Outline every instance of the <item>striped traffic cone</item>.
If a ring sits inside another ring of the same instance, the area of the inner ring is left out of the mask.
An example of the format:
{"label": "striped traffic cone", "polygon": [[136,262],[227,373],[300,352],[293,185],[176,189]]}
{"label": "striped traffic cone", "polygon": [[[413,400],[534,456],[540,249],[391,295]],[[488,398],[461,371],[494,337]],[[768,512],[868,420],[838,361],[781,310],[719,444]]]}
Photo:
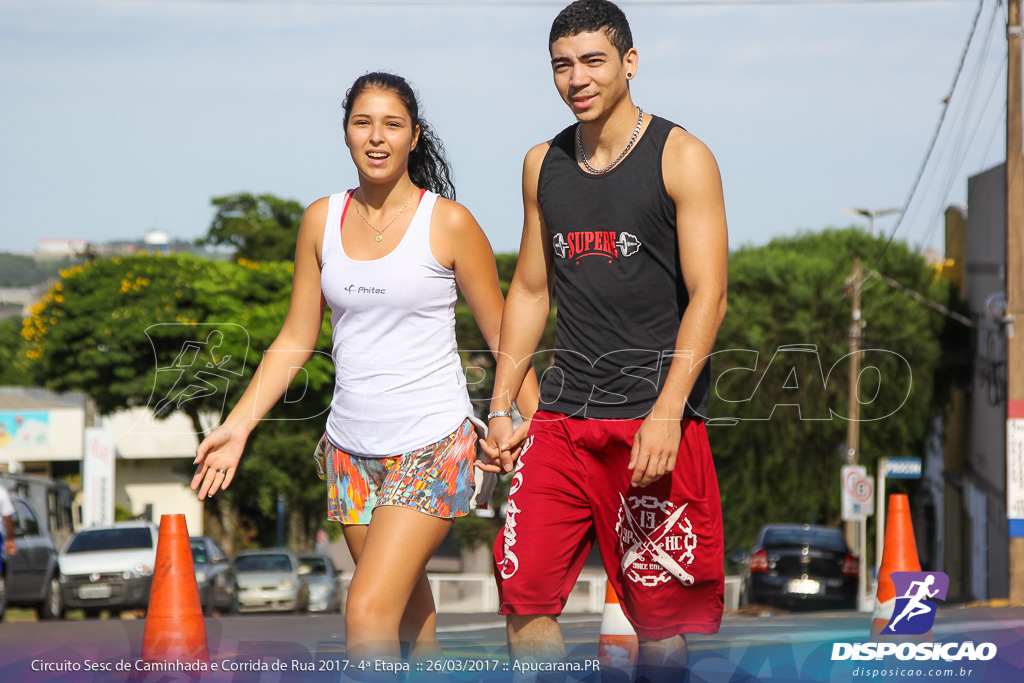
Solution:
{"label": "striped traffic cone", "polygon": [[[879,570],[871,633],[873,639],[878,638],[892,618],[897,597],[894,583],[891,576],[894,572],[920,572],[921,568],[911,521],[908,497],[903,494],[894,494],[890,496],[882,559]],[[905,635],[900,640],[908,640]],[[913,640],[921,639],[919,635]],[[887,635],[882,638],[893,638]]]}
{"label": "striped traffic cone", "polygon": [[637,661],[639,647],[636,633],[624,613],[616,593],[610,581],[606,585],[606,596],[601,621],[598,657],[602,670],[602,680],[612,680],[606,678],[608,673],[605,669],[617,669],[625,674],[627,680],[632,680],[634,668]]}

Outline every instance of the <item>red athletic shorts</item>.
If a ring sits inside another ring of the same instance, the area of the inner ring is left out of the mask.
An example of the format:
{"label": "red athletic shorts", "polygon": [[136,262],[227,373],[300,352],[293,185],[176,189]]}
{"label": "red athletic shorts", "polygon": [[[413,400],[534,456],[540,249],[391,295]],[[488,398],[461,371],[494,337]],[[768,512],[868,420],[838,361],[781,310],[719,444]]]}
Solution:
{"label": "red athletic shorts", "polygon": [[632,472],[627,469],[634,437],[643,420],[578,419],[544,411],[536,413],[511,483],[504,531],[495,541],[494,552],[501,614],[560,615],[596,538],[605,569],[628,618],[641,638],[661,639],[685,633],[716,634],[720,628],[724,593],[723,535],[719,487],[703,421],[686,418],[682,421],[682,436],[675,470],[645,488],[630,487]]}

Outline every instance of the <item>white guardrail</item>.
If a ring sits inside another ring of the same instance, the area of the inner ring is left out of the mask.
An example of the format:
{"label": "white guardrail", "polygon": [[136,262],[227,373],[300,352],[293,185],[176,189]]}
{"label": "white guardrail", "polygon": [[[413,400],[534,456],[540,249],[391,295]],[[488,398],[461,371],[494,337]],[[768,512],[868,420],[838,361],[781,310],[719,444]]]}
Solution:
{"label": "white guardrail", "polygon": [[[428,578],[438,613],[496,613],[498,608],[497,590],[493,574],[477,573],[428,573]],[[569,596],[564,611],[568,613],[599,613],[603,611],[607,579],[605,573],[582,573]],[[727,576],[725,580],[724,606],[726,611],[735,611],[739,605],[740,580],[738,576]],[[349,574],[344,582],[347,594]]]}

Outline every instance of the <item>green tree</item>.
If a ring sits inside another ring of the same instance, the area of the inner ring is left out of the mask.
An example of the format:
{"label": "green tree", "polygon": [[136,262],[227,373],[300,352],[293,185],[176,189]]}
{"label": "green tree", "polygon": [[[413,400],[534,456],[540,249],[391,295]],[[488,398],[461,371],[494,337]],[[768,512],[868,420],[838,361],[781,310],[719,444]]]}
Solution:
{"label": "green tree", "polygon": [[206,237],[196,240],[199,246],[234,247],[235,258],[260,262],[293,260],[298,233],[304,209],[298,202],[268,194],[256,196],[249,193],[239,193],[232,195],[217,197],[210,201],[217,210]]}
{"label": "green tree", "polygon": [[[467,379],[468,388],[477,416],[483,418],[489,410],[489,403],[493,388],[495,361],[466,301],[460,291],[456,307],[456,337]],[[546,326],[537,349],[544,352],[535,357],[534,364],[539,375],[553,363],[553,353],[548,351],[554,348],[555,318],[555,307],[552,306]],[[517,264],[518,254],[495,254],[501,292],[506,295]]]}
{"label": "green tree", "polygon": [[26,340],[22,337],[21,332],[23,325],[21,316],[0,321],[0,386],[31,386],[35,384],[30,361],[28,357],[29,346]]}
{"label": "green tree", "polygon": [[[280,327],[289,303],[292,264],[223,263],[181,254],[166,256],[146,254],[100,260],[68,270],[26,319],[24,331],[35,376],[47,387],[60,391],[80,390],[92,395],[101,414],[147,405],[163,416],[179,409],[190,417],[198,435],[214,425],[238,399]],[[228,546],[236,539],[253,537],[264,543],[272,542],[278,492],[285,495],[292,516],[291,529],[302,530],[324,516],[323,486],[315,476],[310,460],[333,389],[333,368],[329,358],[329,320],[325,322],[318,350],[293,385],[295,396],[275,407],[251,438],[235,484],[206,509],[223,531]],[[191,477],[191,460],[182,464],[182,477]],[[306,547],[308,538],[296,537],[296,547]],[[251,521],[251,529],[244,529],[243,519]],[[320,494],[315,506],[313,490]]]}
{"label": "green tree", "polygon": [[[847,430],[848,362],[851,301],[848,295],[854,257],[862,258],[866,269],[874,269],[930,299],[951,305],[952,291],[920,257],[903,244],[893,242],[876,264],[885,242],[849,228],[777,239],[762,247],[743,248],[731,255],[729,269],[729,309],[715,345],[709,431],[720,484],[727,548],[749,547],[760,526],[769,522],[840,523],[839,475]],[[876,278],[868,278],[863,287],[864,350],[859,389],[861,403],[860,462],[872,470],[878,457],[920,455],[929,417],[941,403],[941,392],[936,391],[936,375],[943,375],[943,341],[948,319]]]}

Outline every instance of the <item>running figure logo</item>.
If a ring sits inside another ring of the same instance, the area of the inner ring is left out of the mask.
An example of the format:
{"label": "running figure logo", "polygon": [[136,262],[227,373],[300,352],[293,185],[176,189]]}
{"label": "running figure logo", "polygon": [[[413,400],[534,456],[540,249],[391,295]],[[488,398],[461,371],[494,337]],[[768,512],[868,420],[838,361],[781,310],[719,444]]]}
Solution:
{"label": "running figure logo", "polygon": [[[212,425],[218,424],[225,410],[229,387],[233,379],[243,377],[250,338],[244,328],[236,324],[204,324],[160,323],[147,328],[146,334],[152,344],[157,363],[154,374],[154,385],[148,404],[155,419],[162,419],[177,411],[197,413]],[[170,433],[171,426],[141,419],[132,429],[133,433]]]}
{"label": "running figure logo", "polygon": [[949,581],[948,576],[942,572],[892,572],[891,577],[895,586],[897,596],[893,610],[893,616],[881,633],[886,634],[919,635],[928,632],[933,626],[937,608],[936,603],[930,602],[928,598],[946,599]]}

